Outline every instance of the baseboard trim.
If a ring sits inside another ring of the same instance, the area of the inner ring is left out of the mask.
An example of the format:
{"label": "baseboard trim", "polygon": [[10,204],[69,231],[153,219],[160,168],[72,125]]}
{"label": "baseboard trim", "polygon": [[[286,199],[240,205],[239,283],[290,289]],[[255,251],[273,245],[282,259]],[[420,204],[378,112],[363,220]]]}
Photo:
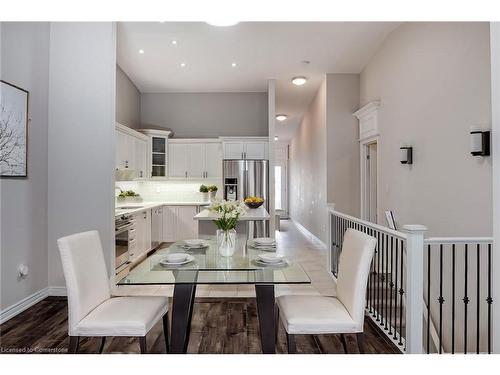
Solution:
{"label": "baseboard trim", "polygon": [[317,237],[301,224],[292,218],[290,220],[294,223],[299,231],[307,237],[308,237],[314,242],[325,250],[327,249],[327,247],[325,243]]}
{"label": "baseboard trim", "polygon": [[47,287],[38,291],[16,303],[8,307],[0,312],[0,325],[17,315],[44,299],[49,295],[49,288]]}
{"label": "baseboard trim", "polygon": [[67,292],[66,287],[56,286],[50,286],[52,287],[48,287],[48,295],[51,296],[67,296]]}

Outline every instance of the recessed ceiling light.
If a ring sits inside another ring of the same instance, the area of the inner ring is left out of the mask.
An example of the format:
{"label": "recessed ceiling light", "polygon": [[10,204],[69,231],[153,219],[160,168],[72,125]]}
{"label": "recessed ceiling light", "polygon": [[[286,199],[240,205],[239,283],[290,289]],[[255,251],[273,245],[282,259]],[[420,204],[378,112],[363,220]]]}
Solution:
{"label": "recessed ceiling light", "polygon": [[232,62],[231,66],[234,67],[238,66],[237,65],[236,62]]}
{"label": "recessed ceiling light", "polygon": [[214,26],[224,27],[233,26],[239,23],[239,21],[228,19],[220,19],[216,20],[206,21],[207,24]]}
{"label": "recessed ceiling light", "polygon": [[281,122],[286,120],[287,119],[287,115],[283,114],[279,114],[277,115],[276,116],[276,120],[280,121]]}
{"label": "recessed ceiling light", "polygon": [[183,61],[180,65],[181,67],[185,67],[186,65]]}
{"label": "recessed ceiling light", "polygon": [[146,52],[142,49],[139,49],[138,52],[139,54],[143,54]]}
{"label": "recessed ceiling light", "polygon": [[276,141],[278,141],[279,137],[278,139],[278,136],[275,136],[274,139]]}
{"label": "recessed ceiling light", "polygon": [[177,45],[177,41],[176,40],[172,40],[171,43],[173,45]]}
{"label": "recessed ceiling light", "polygon": [[302,76],[300,76],[292,78],[292,83],[295,85],[299,86],[303,85],[307,82],[307,78]]}

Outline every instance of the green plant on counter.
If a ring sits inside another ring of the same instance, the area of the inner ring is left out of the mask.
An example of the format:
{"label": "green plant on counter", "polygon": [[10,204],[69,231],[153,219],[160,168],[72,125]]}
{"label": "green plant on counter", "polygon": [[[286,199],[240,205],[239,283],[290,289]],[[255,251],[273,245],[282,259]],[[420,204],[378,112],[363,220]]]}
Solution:
{"label": "green plant on counter", "polygon": [[117,196],[121,198],[132,197],[137,197],[140,195],[132,190],[128,190],[126,191],[120,190],[120,194]]}
{"label": "green plant on counter", "polygon": [[208,186],[208,191],[213,192],[217,192],[218,190],[217,186],[215,185],[212,185]]}
{"label": "green plant on counter", "polygon": [[208,186],[202,184],[199,188],[199,192],[204,193],[210,192],[209,191],[209,187],[206,187]]}

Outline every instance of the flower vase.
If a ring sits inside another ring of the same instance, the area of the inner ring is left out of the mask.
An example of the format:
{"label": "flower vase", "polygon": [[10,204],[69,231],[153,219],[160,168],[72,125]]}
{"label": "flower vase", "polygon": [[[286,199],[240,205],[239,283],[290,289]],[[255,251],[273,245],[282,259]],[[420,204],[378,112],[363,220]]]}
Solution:
{"label": "flower vase", "polygon": [[216,193],[218,192],[214,191],[210,191],[209,194],[209,198],[210,202],[214,202],[216,199]]}
{"label": "flower vase", "polygon": [[217,245],[219,252],[221,256],[228,257],[233,255],[236,247],[236,230],[234,229],[224,230],[219,228],[216,233],[217,239]]}
{"label": "flower vase", "polygon": [[207,192],[202,192],[201,194],[202,198],[202,202],[208,202],[209,200],[209,193]]}

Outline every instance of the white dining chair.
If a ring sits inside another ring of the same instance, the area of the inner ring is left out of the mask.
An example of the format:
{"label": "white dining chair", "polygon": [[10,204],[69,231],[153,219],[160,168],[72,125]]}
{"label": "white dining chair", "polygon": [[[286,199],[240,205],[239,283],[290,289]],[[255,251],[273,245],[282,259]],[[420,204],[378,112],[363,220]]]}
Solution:
{"label": "white dining chair", "polygon": [[159,320],[163,318],[163,326],[165,343],[168,353],[168,299],[164,297],[143,296],[117,297],[112,296],[102,247],[98,231],[89,231],[60,238],[57,242],[61,257],[68,298],[68,331],[70,338],[69,353],[78,353],[79,337],[102,337],[99,353],[103,350],[106,337],[116,336],[139,337],[141,353],[147,353],[146,335]]}
{"label": "white dining chair", "polygon": [[286,331],[287,338],[288,352],[292,353],[296,351],[295,335],[340,334],[344,350],[347,354],[347,347],[344,334],[356,334],[359,352],[364,353],[363,335],[365,296],[371,261],[376,247],[376,239],[366,234],[356,230],[348,229],[345,234],[342,249],[339,260],[336,297],[304,295],[286,295],[278,297],[277,301],[279,318]]}

